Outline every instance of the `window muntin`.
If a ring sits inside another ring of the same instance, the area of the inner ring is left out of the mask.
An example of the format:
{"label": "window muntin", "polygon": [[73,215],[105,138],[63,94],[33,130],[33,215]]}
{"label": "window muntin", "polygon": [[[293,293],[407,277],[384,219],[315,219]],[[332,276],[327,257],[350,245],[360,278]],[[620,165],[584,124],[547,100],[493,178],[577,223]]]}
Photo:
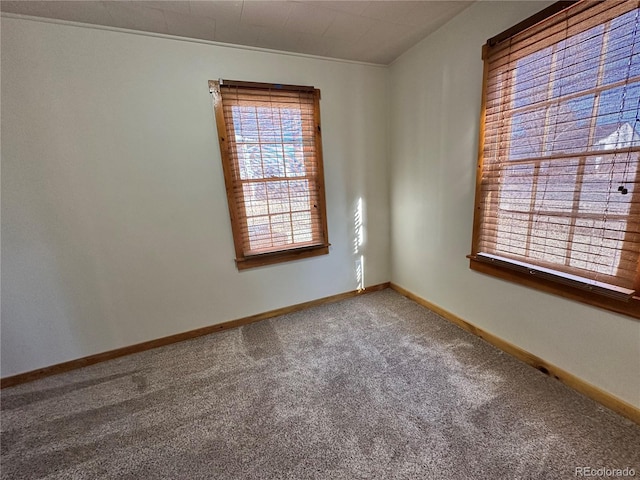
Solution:
{"label": "window muntin", "polygon": [[500,264],[526,265],[525,271],[535,275],[537,267],[558,273],[558,279],[569,276],[581,278],[586,287],[603,284],[619,292],[623,290],[626,301],[638,288],[638,258],[640,254],[640,194],[637,190],[640,149],[640,38],[637,2],[606,2],[609,9],[600,4],[580,2],[559,14],[497,44],[485,46],[484,120],[471,262],[499,260]]}
{"label": "window muntin", "polygon": [[319,90],[313,88],[228,81],[209,81],[213,96],[236,251],[236,263],[240,269],[314,255],[328,253],[319,115]]}

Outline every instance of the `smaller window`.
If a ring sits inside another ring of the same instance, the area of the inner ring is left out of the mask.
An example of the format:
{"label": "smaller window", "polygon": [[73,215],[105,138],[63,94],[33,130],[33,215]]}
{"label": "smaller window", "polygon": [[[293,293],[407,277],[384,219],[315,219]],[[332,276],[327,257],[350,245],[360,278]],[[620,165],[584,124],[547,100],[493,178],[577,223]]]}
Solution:
{"label": "smaller window", "polygon": [[216,120],[237,262],[238,270],[329,253],[323,173],[319,102],[321,92],[313,87],[282,85],[221,80],[209,82]]}

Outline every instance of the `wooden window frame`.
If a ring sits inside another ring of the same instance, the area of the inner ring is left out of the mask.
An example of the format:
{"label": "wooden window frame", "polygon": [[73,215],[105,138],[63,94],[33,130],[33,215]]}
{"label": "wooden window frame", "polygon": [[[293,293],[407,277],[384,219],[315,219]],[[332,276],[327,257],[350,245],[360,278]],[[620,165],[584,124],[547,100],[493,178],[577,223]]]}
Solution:
{"label": "wooden window frame", "polygon": [[[532,27],[578,2],[574,1],[560,1],[550,6],[511,28],[488,40],[483,49],[484,68],[483,73],[482,96],[476,179],[476,187],[473,228],[472,251],[468,256],[472,270],[508,281],[587,304],[640,319],[640,260],[638,264],[633,293],[617,291],[615,287],[605,284],[597,285],[582,283],[580,279],[569,274],[550,270],[538,265],[528,264],[501,257],[480,252],[478,245],[482,226],[482,204],[483,198],[482,188],[485,130],[486,95],[489,77],[488,49],[501,42],[508,41],[511,37]],[[637,215],[637,203],[628,215]],[[640,195],[638,191],[633,195]]]}
{"label": "wooden window frame", "polygon": [[[235,251],[236,256],[235,261],[238,270],[242,270],[285,262],[328,254],[330,245],[328,235],[322,152],[322,135],[320,121],[320,90],[310,86],[287,85],[229,80],[209,80],[209,89],[213,99],[213,107],[220,149]],[[227,131],[224,110],[224,102],[220,87],[221,85],[239,87],[245,89],[271,89],[312,92],[314,97],[314,134],[316,174],[311,183],[315,185],[320,224],[321,238],[312,244],[293,244],[287,247],[271,251],[253,254],[246,252],[243,246],[245,242],[245,234],[241,224],[246,223],[246,211],[244,205],[240,205],[234,194],[234,190],[240,180],[235,178],[233,172],[237,169],[232,165],[234,161],[229,152],[229,143],[231,139],[227,138]]]}

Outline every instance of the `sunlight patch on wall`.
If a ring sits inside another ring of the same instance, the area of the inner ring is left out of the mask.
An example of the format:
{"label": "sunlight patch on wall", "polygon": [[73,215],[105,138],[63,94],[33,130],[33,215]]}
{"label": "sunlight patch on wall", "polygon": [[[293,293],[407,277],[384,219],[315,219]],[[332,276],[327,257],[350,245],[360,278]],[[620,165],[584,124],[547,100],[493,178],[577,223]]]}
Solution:
{"label": "sunlight patch on wall", "polygon": [[365,289],[364,276],[364,257],[363,253],[364,239],[364,230],[363,201],[361,196],[357,201],[354,216],[354,256],[356,257],[355,264],[355,271],[357,291],[361,291]]}

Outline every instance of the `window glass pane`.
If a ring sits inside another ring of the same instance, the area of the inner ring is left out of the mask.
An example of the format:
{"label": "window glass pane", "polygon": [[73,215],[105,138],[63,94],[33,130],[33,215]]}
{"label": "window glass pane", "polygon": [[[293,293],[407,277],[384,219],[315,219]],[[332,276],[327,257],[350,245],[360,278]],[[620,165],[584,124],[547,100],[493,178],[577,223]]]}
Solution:
{"label": "window glass pane", "polygon": [[529,229],[529,214],[505,211],[501,211],[499,215],[496,236],[496,251],[501,254],[509,254],[525,256],[527,249],[527,236]]}
{"label": "window glass pane", "polygon": [[513,116],[512,123],[509,160],[517,160],[536,157],[541,155],[544,130],[547,108],[540,108],[533,110],[529,110],[521,113],[517,113]]}
{"label": "window glass pane", "polygon": [[549,107],[550,111],[551,124],[547,127],[544,133],[545,155],[561,154],[579,152],[585,150],[585,146],[589,144],[589,140],[591,121],[595,96],[593,95],[587,95],[569,100],[562,101]]}
{"label": "window glass pane", "polygon": [[547,47],[523,58],[517,61],[514,73],[514,108],[521,108],[539,102],[546,100],[548,96],[550,72],[550,68],[552,60],[553,47]]}
{"label": "window glass pane", "polygon": [[234,129],[239,172],[242,179],[251,179],[262,178],[263,173],[258,141],[259,143],[258,126],[255,107],[235,106],[232,109],[232,117]]}
{"label": "window glass pane", "polygon": [[282,144],[263,144],[260,146],[260,150],[263,166],[264,176],[265,178],[274,177],[284,177],[285,175],[283,148]]}
{"label": "window glass pane", "polygon": [[608,275],[616,275],[621,258],[621,252],[620,248],[625,236],[625,232],[627,224],[626,220],[613,220],[579,219],[576,222],[570,264],[571,266]]}
{"label": "window glass pane", "polygon": [[259,145],[251,143],[237,143],[236,148],[238,159],[238,164],[240,175],[242,179],[259,179],[264,177],[264,172],[262,162],[262,158]]}
{"label": "window glass pane", "polygon": [[536,197],[534,207],[536,211],[543,212],[549,212],[570,213],[573,208],[573,200],[576,187],[576,179],[579,161],[575,159],[541,162],[536,181]]}
{"label": "window glass pane", "polygon": [[279,111],[277,108],[259,107],[257,109],[257,113],[259,136],[261,142],[282,142]]}
{"label": "window glass pane", "polygon": [[611,31],[610,29],[604,68],[604,84],[610,84],[640,75],[640,42],[638,38],[640,34],[636,25],[636,16],[639,10],[634,10],[611,21]]}
{"label": "window glass pane", "polygon": [[[614,131],[620,126],[626,123],[632,126],[636,123],[636,117],[638,109],[638,99],[640,99],[640,82],[636,82],[627,85],[607,90],[600,95],[595,143],[600,144]],[[610,137],[605,143],[609,144],[611,148],[616,148]],[[619,148],[623,148],[628,145],[621,143]],[[621,136],[619,140],[624,140]]]}
{"label": "window glass pane", "polygon": [[306,180],[299,180],[297,181],[289,181],[289,189],[291,201],[291,210],[294,211],[310,210],[309,182]]}
{"label": "window glass pane", "polygon": [[280,181],[274,181],[267,184],[269,207],[269,213],[281,213],[290,211],[288,182]]}
{"label": "window glass pane", "polygon": [[567,258],[567,253],[570,228],[570,219],[565,217],[544,215],[534,215],[532,224],[528,257],[560,265],[564,265]]}
{"label": "window glass pane", "polygon": [[308,210],[303,212],[296,212],[292,214],[293,228],[294,242],[309,242],[313,240],[312,233],[312,225],[311,214]]}
{"label": "window glass pane", "polygon": [[303,137],[302,134],[302,122],[300,109],[293,109],[284,108],[280,110],[283,143],[302,144]]}
{"label": "window glass pane", "polygon": [[563,96],[594,88],[598,78],[599,56],[601,52],[603,25],[599,25],[586,31],[570,37],[566,40],[558,43],[558,58],[555,65],[557,70],[554,82],[553,97]]}
{"label": "window glass pane", "polygon": [[235,133],[235,142],[258,142],[259,140],[257,117],[255,107],[239,106],[233,106],[232,109],[233,124]]}
{"label": "window glass pane", "polygon": [[268,214],[268,208],[266,186],[264,183],[251,183],[243,185],[244,202],[247,216],[262,216]]}
{"label": "window glass pane", "polygon": [[270,221],[269,216],[261,216],[257,217],[251,217],[247,218],[248,236],[251,250],[258,250],[262,248],[269,248],[272,244],[271,240]]}
{"label": "window glass pane", "polygon": [[531,208],[531,203],[534,181],[533,173],[534,175],[535,167],[531,164],[520,164],[516,165],[510,165],[503,170],[500,194],[500,210],[521,211],[528,212]]}
{"label": "window glass pane", "polygon": [[289,177],[304,176],[306,172],[304,154],[302,143],[298,144],[283,144],[284,154],[284,159],[286,172],[286,176]]}
{"label": "window glass pane", "polygon": [[292,232],[291,215],[288,214],[271,215],[271,226],[273,246],[284,246],[293,242]]}
{"label": "window glass pane", "polygon": [[[639,163],[639,153],[621,154],[587,157],[585,165],[585,180],[582,184],[580,196],[579,211],[583,213],[604,215],[629,215],[634,194]],[[618,189],[621,185],[628,191],[625,195]]]}

